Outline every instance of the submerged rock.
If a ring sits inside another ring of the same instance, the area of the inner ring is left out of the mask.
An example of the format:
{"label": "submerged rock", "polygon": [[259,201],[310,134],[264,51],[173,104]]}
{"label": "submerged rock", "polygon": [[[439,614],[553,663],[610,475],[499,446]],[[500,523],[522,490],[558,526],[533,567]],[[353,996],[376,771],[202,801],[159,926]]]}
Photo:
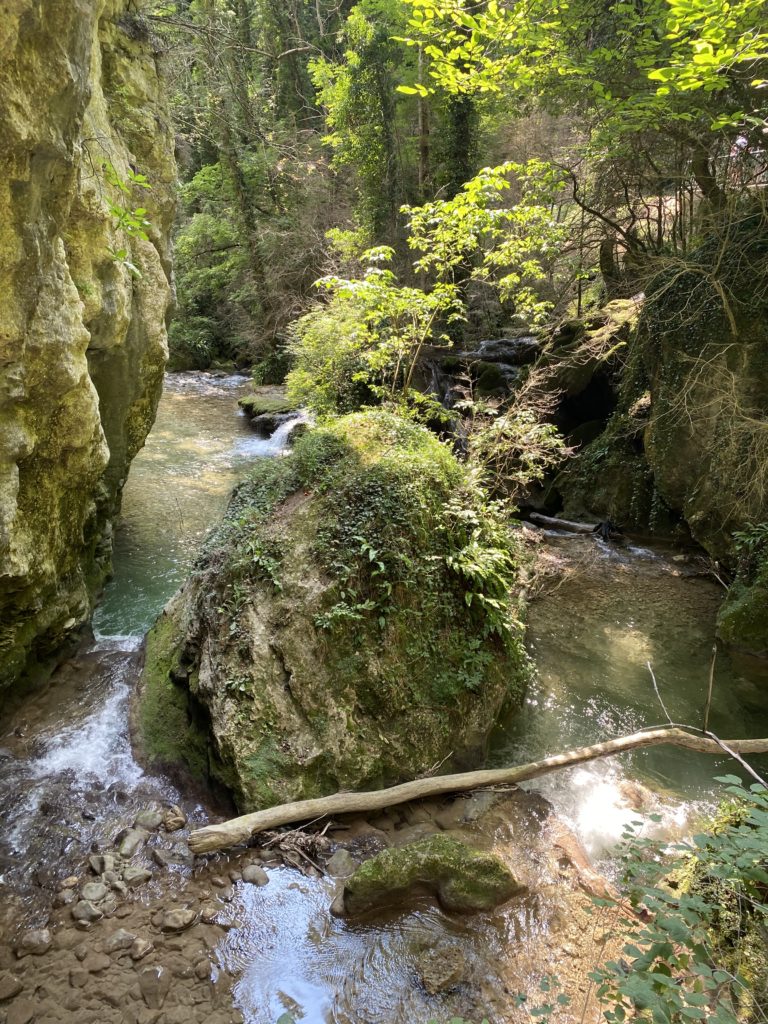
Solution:
{"label": "submerged rock", "polygon": [[[518,550],[507,524],[495,518],[464,465],[426,429],[385,411],[368,411],[307,432],[287,458],[262,461],[233,497],[224,525],[212,539],[197,570],[148,635],[137,717],[140,738],[151,760],[185,765],[193,775],[216,778],[231,790],[242,811],[361,786],[374,787],[422,773],[452,754],[459,763],[478,761],[502,706],[520,704],[528,666],[512,612]],[[477,559],[489,559],[498,574],[492,593],[475,572]]]}
{"label": "submerged rock", "polygon": [[459,947],[454,946],[429,949],[418,957],[416,967],[423,986],[431,996],[454,988],[466,979],[468,967],[465,955]]}
{"label": "submerged rock", "polygon": [[387,850],[361,865],[345,883],[343,893],[343,906],[348,915],[356,915],[405,902],[426,894],[434,896],[445,910],[459,912],[474,912],[490,910],[526,890],[497,856],[475,850],[456,840],[442,835],[433,835],[400,848]]}
{"label": "submerged rock", "polygon": [[52,942],[52,936],[49,929],[45,928],[41,929],[32,929],[22,934],[17,949],[17,955],[22,956],[26,954],[30,954],[36,956],[45,954],[51,948]]}
{"label": "submerged rock", "polygon": [[259,886],[267,885],[269,881],[269,877],[264,869],[255,864],[245,865],[242,871],[242,878],[245,882]]}

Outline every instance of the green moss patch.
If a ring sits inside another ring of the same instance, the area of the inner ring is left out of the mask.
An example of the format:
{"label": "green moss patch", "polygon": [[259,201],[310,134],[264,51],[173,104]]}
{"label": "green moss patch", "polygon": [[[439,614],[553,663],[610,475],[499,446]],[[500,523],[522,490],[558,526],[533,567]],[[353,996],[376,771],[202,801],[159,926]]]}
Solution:
{"label": "green moss patch", "polygon": [[433,835],[398,849],[386,850],[361,865],[344,885],[344,908],[351,915],[357,915],[408,901],[426,894],[435,897],[444,909],[455,912],[473,912],[488,911],[523,892],[524,888],[497,856],[475,850],[448,836]]}

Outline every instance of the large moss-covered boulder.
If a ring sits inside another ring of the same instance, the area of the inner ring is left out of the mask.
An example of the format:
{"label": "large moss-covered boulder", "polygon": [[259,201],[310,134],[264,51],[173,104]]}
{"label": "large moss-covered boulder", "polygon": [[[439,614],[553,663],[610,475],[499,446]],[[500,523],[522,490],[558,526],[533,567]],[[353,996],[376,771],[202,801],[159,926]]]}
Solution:
{"label": "large moss-covered boulder", "polygon": [[445,910],[456,912],[477,912],[491,910],[524,891],[525,887],[519,883],[507,866],[494,854],[476,850],[449,836],[433,835],[398,849],[388,849],[362,864],[346,882],[343,891],[343,906],[346,913],[356,915],[406,902],[424,895],[434,896]]}
{"label": "large moss-covered boulder", "polygon": [[192,576],[148,635],[137,725],[146,756],[155,761],[185,764],[194,774],[214,776],[230,788],[242,810],[359,787],[376,787],[422,773],[447,757],[466,765],[482,757],[486,739],[503,706],[521,702],[527,666],[513,607],[517,556],[514,536],[453,452],[422,427],[381,410],[353,414],[303,435],[288,457],[262,462],[234,496],[224,522]]}
{"label": "large moss-covered boulder", "polygon": [[[0,13],[0,428],[0,693],[54,652],[87,620],[95,593],[110,568],[110,524],[131,459],[143,443],[154,417],[167,352],[165,318],[171,296],[169,238],[173,215],[174,143],[158,71],[157,46],[147,25],[127,0],[80,0],[76,3],[39,4],[33,0],[10,0]],[[148,227],[129,236],[119,227],[119,208],[145,208]],[[134,173],[144,176],[151,189],[131,184]]]}

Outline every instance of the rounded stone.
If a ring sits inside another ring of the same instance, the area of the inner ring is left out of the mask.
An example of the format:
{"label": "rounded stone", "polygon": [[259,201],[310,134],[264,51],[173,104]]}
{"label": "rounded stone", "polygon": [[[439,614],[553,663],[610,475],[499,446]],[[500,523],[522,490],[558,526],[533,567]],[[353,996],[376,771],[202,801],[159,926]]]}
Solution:
{"label": "rounded stone", "polygon": [[81,899],[94,903],[98,903],[106,897],[108,892],[107,886],[103,882],[97,881],[85,883],[81,890]]}
{"label": "rounded stone", "polygon": [[90,923],[101,919],[103,915],[101,910],[98,909],[93,903],[86,900],[81,900],[72,908],[72,917],[80,923]]}
{"label": "rounded stone", "polygon": [[166,911],[163,915],[160,926],[162,931],[167,932],[178,932],[183,931],[195,924],[198,919],[198,913],[194,910],[190,908],[182,908]]}
{"label": "rounded stone", "polygon": [[35,955],[43,955],[49,950],[52,944],[52,937],[49,929],[44,928],[42,929],[32,929],[22,934],[17,949],[17,955],[22,956],[26,954]]}

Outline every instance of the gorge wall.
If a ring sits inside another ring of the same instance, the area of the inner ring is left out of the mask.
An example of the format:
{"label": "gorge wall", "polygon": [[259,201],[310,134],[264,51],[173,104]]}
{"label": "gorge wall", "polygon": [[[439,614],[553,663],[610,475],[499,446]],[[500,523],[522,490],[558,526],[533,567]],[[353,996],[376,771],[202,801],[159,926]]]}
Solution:
{"label": "gorge wall", "polygon": [[[47,660],[89,617],[94,596],[110,567],[111,525],[130,463],[153,423],[167,354],[166,317],[172,293],[169,245],[175,175],[173,136],[163,98],[156,44],[145,22],[132,12],[131,0],[6,0],[0,13],[0,435],[0,692]],[[145,228],[121,225],[121,214],[145,208]],[[133,183],[132,175],[145,175],[150,188]]]}

